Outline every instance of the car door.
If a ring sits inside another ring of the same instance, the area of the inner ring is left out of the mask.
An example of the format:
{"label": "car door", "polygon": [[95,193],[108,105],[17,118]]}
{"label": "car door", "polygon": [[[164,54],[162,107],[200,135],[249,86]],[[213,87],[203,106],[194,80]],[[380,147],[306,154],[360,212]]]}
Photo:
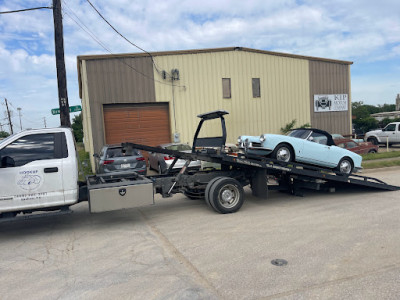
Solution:
{"label": "car door", "polygon": [[[60,150],[61,144],[66,144],[59,142],[63,136],[65,142],[65,136],[63,132],[49,133],[30,134],[21,136],[0,149],[0,156],[2,160],[2,166],[0,169],[1,187],[0,196],[0,211],[12,211],[15,209],[31,209],[48,206],[64,205],[62,156],[67,157],[69,152],[66,149]],[[7,158],[11,158],[15,164],[5,165],[3,163]]]}
{"label": "car door", "polygon": [[316,165],[323,166],[330,166],[333,164],[329,159],[331,148],[330,146],[326,145],[327,141],[327,137],[324,135],[319,133],[313,132],[308,140],[304,140],[302,157],[303,155],[304,162]]}

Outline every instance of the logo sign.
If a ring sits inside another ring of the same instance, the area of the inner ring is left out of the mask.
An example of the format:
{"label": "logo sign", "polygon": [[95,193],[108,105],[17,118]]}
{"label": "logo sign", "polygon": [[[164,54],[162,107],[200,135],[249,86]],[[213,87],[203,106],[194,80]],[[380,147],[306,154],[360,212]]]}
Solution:
{"label": "logo sign", "polygon": [[39,189],[43,182],[43,175],[38,172],[40,171],[36,170],[23,170],[18,173],[16,177],[16,183],[18,187],[29,192],[32,192],[38,189]]}
{"label": "logo sign", "polygon": [[[77,106],[70,106],[69,108],[69,112],[75,112],[82,111],[82,107],[79,105],[75,105]],[[55,108],[50,110],[53,115],[60,114],[60,110],[59,108]]]}
{"label": "logo sign", "polygon": [[125,188],[121,188],[120,190],[119,188],[119,195],[121,196],[125,196],[126,192],[126,189]]}
{"label": "logo sign", "polygon": [[348,111],[348,94],[326,94],[324,95],[314,95],[314,112],[323,112],[344,111]]}

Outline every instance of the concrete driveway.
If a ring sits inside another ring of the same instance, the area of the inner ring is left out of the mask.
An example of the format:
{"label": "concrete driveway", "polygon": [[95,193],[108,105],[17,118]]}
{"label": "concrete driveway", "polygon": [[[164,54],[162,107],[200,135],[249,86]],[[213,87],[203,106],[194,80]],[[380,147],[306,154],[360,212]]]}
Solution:
{"label": "concrete driveway", "polygon": [[[210,210],[203,201],[193,201],[179,195],[169,199],[156,198],[156,206],[94,215],[89,214],[86,202],[75,206],[72,214],[0,224],[0,287],[2,299],[77,299],[245,299],[400,299],[400,191],[385,192],[357,189],[339,190],[335,193],[307,192],[304,198],[271,191],[269,200],[262,200],[252,197],[250,189],[246,189],[246,200],[241,210],[235,214],[221,215]],[[400,186],[400,167],[365,173]],[[283,267],[270,264],[273,259],[284,259],[289,263]]]}

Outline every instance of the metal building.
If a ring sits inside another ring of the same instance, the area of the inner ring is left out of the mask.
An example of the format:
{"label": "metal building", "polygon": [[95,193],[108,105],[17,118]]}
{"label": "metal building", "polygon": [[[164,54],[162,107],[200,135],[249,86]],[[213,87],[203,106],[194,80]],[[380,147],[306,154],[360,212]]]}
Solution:
{"label": "metal building", "polygon": [[[239,47],[163,52],[126,54],[77,56],[80,97],[82,101],[83,113],[84,139],[86,149],[91,155],[99,151],[104,144],[128,141],[151,145],[155,145],[176,140],[191,143],[198,121],[195,115],[218,109],[224,109],[231,113],[227,117],[228,143],[235,143],[239,135],[259,135],[263,133],[279,133],[281,128],[296,118],[298,126],[308,123],[312,126],[332,133],[351,134],[350,68],[351,62],[281,53]],[[215,130],[212,126],[206,130],[207,135],[216,135]]]}

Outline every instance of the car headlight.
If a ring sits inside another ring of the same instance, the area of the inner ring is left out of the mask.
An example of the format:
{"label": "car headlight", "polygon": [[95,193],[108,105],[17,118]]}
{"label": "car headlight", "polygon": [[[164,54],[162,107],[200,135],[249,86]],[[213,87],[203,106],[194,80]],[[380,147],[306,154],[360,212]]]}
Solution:
{"label": "car headlight", "polygon": [[259,139],[260,139],[260,142],[264,142],[265,140],[265,139],[264,135],[261,135]]}

